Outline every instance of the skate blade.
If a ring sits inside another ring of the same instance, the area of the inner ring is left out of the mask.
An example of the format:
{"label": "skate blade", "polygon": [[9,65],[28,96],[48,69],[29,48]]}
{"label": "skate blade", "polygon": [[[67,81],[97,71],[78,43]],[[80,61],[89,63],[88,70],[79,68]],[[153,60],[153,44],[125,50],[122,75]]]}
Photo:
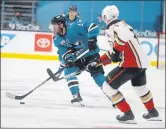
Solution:
{"label": "skate blade", "polygon": [[161,121],[163,120],[159,117],[153,117],[145,120],[149,121]]}
{"label": "skate blade", "polygon": [[85,105],[80,102],[73,102],[72,104],[77,107],[84,107]]}
{"label": "skate blade", "polygon": [[121,121],[117,120],[120,122],[118,123],[130,124],[136,124],[138,123],[134,120]]}

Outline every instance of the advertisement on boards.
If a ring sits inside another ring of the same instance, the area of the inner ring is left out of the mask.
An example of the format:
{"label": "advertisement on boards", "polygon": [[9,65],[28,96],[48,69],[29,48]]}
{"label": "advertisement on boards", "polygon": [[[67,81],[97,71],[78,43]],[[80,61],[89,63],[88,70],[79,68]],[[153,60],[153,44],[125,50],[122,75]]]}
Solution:
{"label": "advertisement on boards", "polygon": [[[142,47],[149,57],[151,57],[151,59],[155,60],[157,58],[158,54],[158,40],[155,38],[141,38],[139,39]],[[160,59],[161,58],[165,58],[165,40],[161,40],[160,43],[159,48],[160,48],[159,52],[160,50],[159,54]]]}
{"label": "advertisement on boards", "polygon": [[14,34],[8,34],[2,33],[1,36],[1,43],[0,47],[1,45],[1,49],[8,45],[11,41],[14,37],[15,38],[16,35]]}
{"label": "advertisement on boards", "polygon": [[51,34],[35,34],[35,51],[40,52],[51,52],[52,50],[52,42],[53,38]]}

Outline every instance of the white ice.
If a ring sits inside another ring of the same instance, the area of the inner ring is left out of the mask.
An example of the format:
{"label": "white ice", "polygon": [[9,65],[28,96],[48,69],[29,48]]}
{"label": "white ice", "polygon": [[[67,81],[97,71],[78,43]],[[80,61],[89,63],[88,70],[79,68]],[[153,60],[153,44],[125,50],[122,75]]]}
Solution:
{"label": "white ice", "polygon": [[[59,63],[56,61],[42,61],[32,60],[10,59],[1,59],[1,124],[3,128],[7,127],[14,128],[32,128],[50,128],[67,127],[98,128],[117,128],[126,127],[153,128],[158,128],[156,127],[165,128],[165,70],[157,70],[154,68],[148,68],[147,73],[148,86],[151,90],[154,98],[155,105],[158,110],[163,121],[159,122],[147,122],[142,118],[142,114],[146,111],[139,98],[135,93],[131,86],[129,82],[122,86],[121,91],[124,95],[131,106],[136,118],[137,123],[136,125],[126,124],[122,124],[116,121],[116,116],[121,112],[117,109],[114,109],[110,101],[105,96],[97,85],[93,81],[89,74],[86,72],[84,72],[78,77],[80,81],[80,91],[86,107],[74,107],[70,102],[72,97],[66,84],[65,80],[60,81],[55,83],[51,80],[42,86],[24,99],[25,105],[20,105],[20,101],[11,99],[6,97],[4,93],[9,92],[18,95],[22,95],[32,89],[48,77],[45,69],[50,68],[54,71],[58,70]],[[106,74],[115,66],[109,66],[105,68]]]}

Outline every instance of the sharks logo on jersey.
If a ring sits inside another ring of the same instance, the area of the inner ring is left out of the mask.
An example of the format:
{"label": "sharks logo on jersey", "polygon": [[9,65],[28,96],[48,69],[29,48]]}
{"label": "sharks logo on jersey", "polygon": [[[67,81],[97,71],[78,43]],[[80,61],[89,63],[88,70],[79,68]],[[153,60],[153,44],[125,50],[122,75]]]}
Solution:
{"label": "sharks logo on jersey", "polygon": [[72,44],[68,38],[64,39],[60,42],[60,46],[61,45],[65,47],[72,47]]}

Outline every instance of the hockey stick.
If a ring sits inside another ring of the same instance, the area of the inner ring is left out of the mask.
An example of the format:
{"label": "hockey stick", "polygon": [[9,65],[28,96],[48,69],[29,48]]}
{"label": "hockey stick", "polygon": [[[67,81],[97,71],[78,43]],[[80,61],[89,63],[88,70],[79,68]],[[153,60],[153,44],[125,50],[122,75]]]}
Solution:
{"label": "hockey stick", "polygon": [[89,52],[89,49],[88,49],[79,55],[78,56],[75,60],[74,62],[81,58],[82,57]]}
{"label": "hockey stick", "polygon": [[[56,82],[63,79],[67,79],[77,75],[79,72],[74,72],[72,73],[67,75],[60,78],[55,78],[54,82],[55,81]],[[80,70],[83,71],[85,70]]]}
{"label": "hockey stick", "polygon": [[[50,77],[51,77],[55,82],[58,77],[55,76],[50,68],[47,68],[47,72]],[[79,59],[89,52],[89,49],[87,50],[78,56],[73,62],[77,61]],[[60,76],[63,71],[62,71],[58,73],[59,75]]]}
{"label": "hockey stick", "polygon": [[[50,68],[47,68],[47,72],[48,74],[51,78],[52,79],[55,81],[58,80],[56,79],[60,77],[56,77]],[[86,66],[84,69],[78,72],[79,73],[80,73],[86,69],[88,68]],[[98,64],[95,65],[98,66],[102,65],[102,63],[98,63]],[[60,74],[64,71],[62,71],[57,74]],[[65,67],[65,66],[64,65],[64,67]]]}
{"label": "hockey stick", "polygon": [[[47,68],[47,72],[49,76],[50,76],[53,81],[56,81],[56,78],[58,78],[52,71],[50,68]],[[59,74],[59,77],[63,71],[63,70],[57,74]]]}
{"label": "hockey stick", "polygon": [[[7,91],[6,96],[12,99],[18,100],[22,100],[23,99],[34,91],[41,86],[51,79],[51,77],[48,78],[37,86],[33,89],[27,93],[21,96],[14,95],[8,92]],[[54,76],[60,72],[64,70],[62,69],[66,68],[64,66],[63,68],[57,71],[54,75]]]}
{"label": "hockey stick", "polygon": [[[48,75],[52,78],[50,79],[54,79],[52,80],[56,82],[58,78],[59,80],[59,77],[56,77],[50,68],[48,68],[47,71]],[[80,71],[75,74],[76,75],[81,72],[85,70],[86,69],[84,69]]]}

